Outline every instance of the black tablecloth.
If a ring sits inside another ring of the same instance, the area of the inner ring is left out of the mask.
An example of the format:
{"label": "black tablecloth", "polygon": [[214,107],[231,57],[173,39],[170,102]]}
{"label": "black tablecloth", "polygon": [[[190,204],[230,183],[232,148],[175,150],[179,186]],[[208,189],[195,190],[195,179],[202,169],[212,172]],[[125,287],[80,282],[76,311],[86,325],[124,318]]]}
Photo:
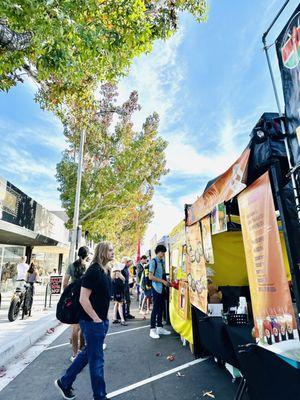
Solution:
{"label": "black tablecloth", "polygon": [[226,362],[239,369],[239,363],[237,355],[240,346],[254,341],[251,335],[252,325],[250,324],[238,327],[230,326],[224,323],[222,317],[203,317],[198,320],[198,332],[200,343],[205,349],[220,361]]}
{"label": "black tablecloth", "polygon": [[240,350],[238,354],[238,358],[240,365],[240,369],[246,381],[248,389],[248,394],[251,400],[256,400],[260,399],[267,400],[298,399],[300,398],[300,391],[299,387],[300,377],[300,371],[281,359],[278,355],[257,345],[253,344],[244,348],[244,350]]}

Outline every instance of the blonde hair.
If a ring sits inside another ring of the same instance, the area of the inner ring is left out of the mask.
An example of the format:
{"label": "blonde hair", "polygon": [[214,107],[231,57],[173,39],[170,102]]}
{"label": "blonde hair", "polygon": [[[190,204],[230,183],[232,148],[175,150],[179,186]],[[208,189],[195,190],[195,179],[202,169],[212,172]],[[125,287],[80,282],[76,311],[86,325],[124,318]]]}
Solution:
{"label": "blonde hair", "polygon": [[110,269],[109,268],[108,264],[110,260],[108,256],[109,248],[113,247],[112,243],[107,241],[104,241],[97,244],[94,253],[93,263],[96,263],[100,265],[104,270],[108,271]]}
{"label": "blonde hair", "polygon": [[121,262],[122,264],[126,264],[128,262],[133,260],[129,257],[125,256],[123,258],[122,256]]}

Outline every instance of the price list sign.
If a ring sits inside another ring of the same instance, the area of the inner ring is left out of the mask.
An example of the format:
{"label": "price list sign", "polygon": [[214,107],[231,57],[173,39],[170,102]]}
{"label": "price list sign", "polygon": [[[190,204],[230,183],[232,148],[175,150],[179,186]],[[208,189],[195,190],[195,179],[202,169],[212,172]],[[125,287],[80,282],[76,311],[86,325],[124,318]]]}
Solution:
{"label": "price list sign", "polygon": [[243,192],[238,197],[239,206],[243,237],[249,282],[254,317],[257,330],[260,337],[264,335],[263,328],[267,323],[271,326],[270,321],[274,320],[278,321],[282,318],[293,321],[290,324],[294,325],[294,315],[288,283],[286,275],[275,209],[271,187],[268,173],[265,173]]}

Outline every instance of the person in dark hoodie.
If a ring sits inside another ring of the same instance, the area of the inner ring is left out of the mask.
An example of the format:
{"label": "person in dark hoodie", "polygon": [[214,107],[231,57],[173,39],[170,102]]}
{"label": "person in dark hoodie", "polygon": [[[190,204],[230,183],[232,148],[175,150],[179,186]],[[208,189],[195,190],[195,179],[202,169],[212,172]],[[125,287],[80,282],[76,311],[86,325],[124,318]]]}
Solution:
{"label": "person in dark hoodie", "polygon": [[129,280],[130,276],[129,268],[131,267],[133,263],[131,259],[128,257],[123,257],[121,262],[125,265],[122,271],[122,275],[124,276],[125,280],[125,308],[124,312],[126,321],[127,320],[133,319],[135,318],[130,312],[131,299],[130,294]]}

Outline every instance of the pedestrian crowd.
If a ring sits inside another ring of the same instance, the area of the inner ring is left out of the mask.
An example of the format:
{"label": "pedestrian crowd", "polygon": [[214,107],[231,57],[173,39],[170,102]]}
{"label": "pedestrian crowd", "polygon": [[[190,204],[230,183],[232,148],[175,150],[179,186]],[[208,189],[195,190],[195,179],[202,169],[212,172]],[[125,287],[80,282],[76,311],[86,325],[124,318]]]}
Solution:
{"label": "pedestrian crowd", "polygon": [[163,318],[167,289],[170,285],[166,277],[164,260],[167,247],[163,245],[158,245],[155,250],[156,256],[150,261],[145,254],[135,266],[131,258],[124,256],[119,263],[115,262],[114,249],[110,242],[101,242],[96,247],[92,257],[87,247],[81,247],[78,251],[78,259],[73,263],[69,265],[63,280],[63,287],[66,291],[71,285],[80,283],[80,288],[78,318],[79,323],[72,325],[71,341],[72,347],[71,364],[63,376],[55,381],[55,385],[64,399],[75,399],[73,384],[77,376],[88,363],[94,400],[106,400],[106,387],[104,377],[104,352],[106,348],[105,339],[109,326],[108,315],[111,299],[114,303],[112,323],[121,327],[127,326],[135,317],[131,312],[131,302],[135,295],[142,319],[146,319],[146,315],[151,313],[151,327],[149,336],[153,339],[159,339],[161,335],[168,335],[172,333],[163,327]]}

